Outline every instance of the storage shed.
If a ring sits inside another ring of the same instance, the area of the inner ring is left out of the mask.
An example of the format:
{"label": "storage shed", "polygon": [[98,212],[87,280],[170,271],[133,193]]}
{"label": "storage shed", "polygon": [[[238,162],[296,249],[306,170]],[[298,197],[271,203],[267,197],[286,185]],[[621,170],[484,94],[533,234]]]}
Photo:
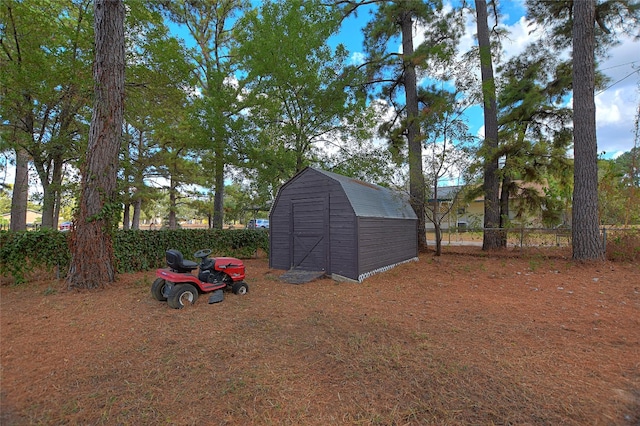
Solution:
{"label": "storage shed", "polygon": [[372,274],[386,270],[401,263],[417,259],[417,218],[405,194],[330,172],[308,167],[301,171],[281,187],[270,212],[270,267],[276,269],[312,271],[321,271],[336,278],[346,278],[360,282]]}

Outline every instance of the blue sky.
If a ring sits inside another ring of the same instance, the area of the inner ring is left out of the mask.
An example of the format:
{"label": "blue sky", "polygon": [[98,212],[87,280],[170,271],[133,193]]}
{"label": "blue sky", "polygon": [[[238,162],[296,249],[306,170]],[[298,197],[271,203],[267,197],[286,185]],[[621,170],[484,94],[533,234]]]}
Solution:
{"label": "blue sky", "polygon": [[[611,79],[612,84],[607,90],[596,95],[598,148],[605,158],[612,158],[632,149],[634,145],[634,124],[635,116],[640,100],[640,42],[635,42],[626,36],[618,46],[610,49],[608,58],[601,59],[600,67]],[[503,59],[507,60],[523,51],[528,43],[544,34],[525,20],[525,0],[501,0],[500,5],[500,25],[509,32],[503,41]],[[359,11],[357,16],[352,16],[344,22],[341,32],[330,41],[333,43],[343,43],[355,62],[363,55],[363,38],[362,29],[369,19],[369,8]],[[483,136],[483,119],[480,106],[472,109],[468,115],[468,123],[472,134]],[[475,23],[470,17],[467,22],[466,32],[461,41],[460,51],[464,52],[469,50],[475,42]],[[187,32],[172,24],[172,29],[178,38],[188,38]],[[194,44],[185,39],[187,45]],[[259,5],[260,1],[256,0],[254,4]],[[566,101],[571,104],[571,97]],[[529,33],[535,29],[534,34]]]}
{"label": "blue sky", "polygon": [[[611,79],[610,87],[596,96],[598,150],[606,158],[612,158],[632,149],[634,145],[634,120],[640,100],[640,43],[629,37],[622,37],[619,45],[610,49],[607,58],[600,58],[599,68]],[[525,20],[526,9],[523,0],[503,0],[500,4],[501,20],[500,25],[510,33],[503,41],[504,55],[505,60],[522,52],[528,43],[538,37],[543,37],[543,32]],[[358,18],[351,18],[346,21],[340,34],[335,39],[347,47],[356,62],[362,53],[362,37],[361,29],[368,19],[368,13],[360,13]],[[472,134],[483,135],[483,119],[480,107],[472,109],[468,119]],[[461,51],[466,51],[474,44],[475,22],[469,18],[467,22],[467,31],[461,42]],[[566,101],[571,104],[571,97]],[[534,34],[529,33],[535,29]]]}

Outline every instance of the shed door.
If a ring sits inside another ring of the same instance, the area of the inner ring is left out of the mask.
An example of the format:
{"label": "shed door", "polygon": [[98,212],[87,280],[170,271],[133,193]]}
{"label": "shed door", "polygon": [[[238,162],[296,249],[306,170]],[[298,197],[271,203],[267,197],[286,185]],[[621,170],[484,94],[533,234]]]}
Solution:
{"label": "shed door", "polygon": [[293,249],[291,255],[291,267],[305,270],[320,271],[325,271],[327,267],[327,248],[328,238],[326,235],[326,219],[328,215],[326,198],[312,198],[314,199],[296,200],[292,200],[291,209],[292,207],[291,222],[292,230],[291,234],[293,240],[291,246]]}

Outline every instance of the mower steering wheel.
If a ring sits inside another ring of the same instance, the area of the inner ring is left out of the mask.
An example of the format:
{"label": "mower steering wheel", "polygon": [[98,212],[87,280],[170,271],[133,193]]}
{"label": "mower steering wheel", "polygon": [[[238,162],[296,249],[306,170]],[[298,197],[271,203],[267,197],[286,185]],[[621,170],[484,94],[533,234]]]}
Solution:
{"label": "mower steering wheel", "polygon": [[210,249],[201,249],[194,253],[194,257],[203,259],[207,257],[208,255],[212,253],[212,250]]}

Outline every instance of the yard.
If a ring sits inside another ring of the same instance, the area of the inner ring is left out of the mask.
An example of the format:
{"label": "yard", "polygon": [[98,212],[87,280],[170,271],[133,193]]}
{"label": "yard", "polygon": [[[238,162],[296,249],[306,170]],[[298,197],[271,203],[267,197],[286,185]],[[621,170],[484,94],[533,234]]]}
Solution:
{"label": "yard", "polygon": [[424,253],[418,262],[408,263],[354,285],[325,279],[299,286],[282,283],[263,257],[245,260],[250,291],[245,297],[226,293],[223,303],[209,305],[204,295],[190,309],[174,310],[149,295],[154,272],[119,276],[119,282],[102,291],[73,293],[63,290],[63,283],[53,280],[0,288],[1,354],[0,425],[48,424],[305,425],[421,425],[425,424],[640,425],[640,265],[632,263],[579,264],[570,261],[566,249],[507,251],[487,255],[477,247],[446,247],[440,259]]}

